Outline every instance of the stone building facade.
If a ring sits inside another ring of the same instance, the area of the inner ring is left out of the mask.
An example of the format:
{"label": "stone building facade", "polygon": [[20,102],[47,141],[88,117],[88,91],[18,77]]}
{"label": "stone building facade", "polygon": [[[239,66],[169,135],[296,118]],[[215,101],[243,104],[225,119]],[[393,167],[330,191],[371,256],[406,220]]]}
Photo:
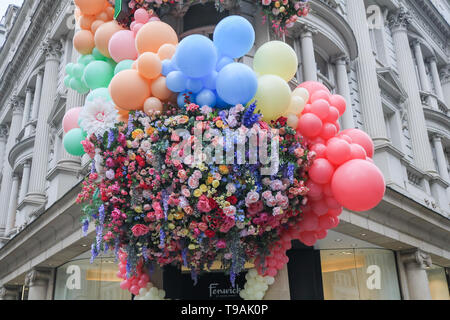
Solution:
{"label": "stone building facade", "polygon": [[[299,58],[298,72],[292,85],[309,80],[321,81],[333,92],[343,95],[349,103],[341,122],[342,128],[358,127],[369,133],[375,144],[374,160],[384,174],[388,188],[384,199],[374,210],[362,213],[343,211],[340,225],[312,249],[295,245],[288,266],[279,273],[265,298],[273,299],[448,299],[448,268],[450,264],[450,190],[449,163],[450,141],[450,6],[444,1],[406,0],[312,0],[310,15],[298,21],[282,39],[294,48]],[[78,57],[72,45],[75,23],[73,16],[74,6],[70,0],[25,0],[21,8],[10,6],[0,28],[0,74],[0,299],[131,298],[122,293],[112,294],[118,287],[118,282],[108,276],[113,269],[109,259],[89,265],[87,249],[95,235],[92,228],[84,238],[80,226],[81,209],[75,202],[82,180],[89,169],[89,159],[74,157],[66,153],[62,145],[63,132],[61,120],[67,110],[82,105],[85,97],[64,87],[64,66]],[[242,61],[251,64],[254,51],[263,43],[277,38],[268,25],[261,23],[261,14],[251,0],[229,1],[224,12],[216,12],[213,2],[186,1],[162,19],[172,25],[181,37],[194,33],[211,36],[218,19],[229,14],[240,14],[252,22],[256,31],[256,46]],[[317,281],[303,289],[299,276],[310,269],[317,274]],[[167,287],[166,277],[160,270],[153,281]],[[77,274],[83,278],[70,282]]]}

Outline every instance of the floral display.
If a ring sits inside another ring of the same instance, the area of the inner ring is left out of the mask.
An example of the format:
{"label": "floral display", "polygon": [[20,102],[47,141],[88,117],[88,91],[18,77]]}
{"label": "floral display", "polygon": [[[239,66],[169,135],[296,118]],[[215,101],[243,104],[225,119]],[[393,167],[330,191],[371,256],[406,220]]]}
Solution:
{"label": "floral display", "polygon": [[283,34],[287,32],[287,29],[292,27],[299,17],[305,17],[309,12],[310,8],[309,4],[309,0],[291,1],[293,0],[261,0],[260,4],[262,8],[264,17],[264,21],[268,20],[275,32],[279,34]]}

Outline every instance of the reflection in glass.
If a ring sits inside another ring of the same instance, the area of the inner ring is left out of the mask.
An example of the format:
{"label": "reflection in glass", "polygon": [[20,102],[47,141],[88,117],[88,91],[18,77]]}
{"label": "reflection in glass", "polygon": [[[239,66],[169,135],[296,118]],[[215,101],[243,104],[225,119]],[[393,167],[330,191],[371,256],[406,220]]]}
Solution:
{"label": "reflection in glass", "polygon": [[426,270],[428,278],[431,295],[433,300],[450,300],[449,292],[449,288],[444,268],[436,265],[432,265],[432,267]]}

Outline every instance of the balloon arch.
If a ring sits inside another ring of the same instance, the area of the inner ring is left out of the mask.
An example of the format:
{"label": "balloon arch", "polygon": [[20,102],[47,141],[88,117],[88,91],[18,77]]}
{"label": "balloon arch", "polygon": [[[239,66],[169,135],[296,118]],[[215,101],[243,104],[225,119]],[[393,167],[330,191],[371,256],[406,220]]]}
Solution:
{"label": "balloon arch", "polygon": [[255,267],[246,274],[247,283],[240,294],[243,299],[262,299],[277,273],[289,261],[285,252],[291,248],[291,241],[297,239],[309,247],[327,236],[327,230],[337,227],[343,207],[355,211],[367,211],[379,204],[385,192],[384,176],[372,161],[374,147],[370,136],[358,129],[340,130],[338,119],[346,110],[346,100],[317,82],[305,82],[292,91],[288,84],[297,71],[297,55],[291,47],[280,41],[266,42],[255,52],[253,68],[235,61],[250,51],[254,44],[255,33],[251,24],[241,16],[229,16],[218,23],[212,40],[201,35],[190,35],[179,42],[174,29],[144,8],[136,9],[129,27],[114,21],[114,7],[105,0],[86,1],[76,0],[80,30],[74,36],[74,47],[81,55],[77,63],[66,65],[65,85],[82,94],[88,93],[84,106],[69,110],[63,120],[65,149],[72,155],[80,156],[86,153],[92,158],[92,168],[77,199],[84,213],[83,229],[86,233],[90,221],[96,225],[96,239],[91,248],[93,259],[103,251],[114,250],[120,261],[117,276],[123,279],[119,287],[133,293],[137,299],[164,299],[165,292],[152,286],[149,273],[153,266],[177,265],[190,268],[194,283],[201,273],[209,270],[213,262],[220,261],[233,286],[238,274],[245,271],[244,264],[251,261]]}

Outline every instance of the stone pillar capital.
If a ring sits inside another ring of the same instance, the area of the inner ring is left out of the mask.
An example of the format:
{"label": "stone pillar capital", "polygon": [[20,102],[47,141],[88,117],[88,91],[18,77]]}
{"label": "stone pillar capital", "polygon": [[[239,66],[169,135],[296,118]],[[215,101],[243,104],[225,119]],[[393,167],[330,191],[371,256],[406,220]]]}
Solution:
{"label": "stone pillar capital", "polygon": [[18,300],[19,296],[19,287],[13,286],[0,286],[0,300]]}
{"label": "stone pillar capital", "polygon": [[24,98],[19,96],[14,96],[12,102],[12,106],[13,114],[23,114],[24,106],[24,102],[25,104]]}
{"label": "stone pillar capital", "polygon": [[418,266],[419,268],[424,269],[428,268],[432,266],[432,263],[431,258],[429,254],[419,249],[413,249],[415,250],[403,252],[402,255],[402,262],[407,265],[408,264],[414,264]]}
{"label": "stone pillar capital", "polygon": [[7,125],[6,124],[2,124],[1,126],[0,124],[0,139],[6,139],[8,137],[8,133],[9,129]]}
{"label": "stone pillar capital", "polygon": [[313,27],[312,25],[308,24],[304,23],[306,24],[302,24],[300,28],[300,37],[302,38],[307,37],[311,37],[316,34],[317,34],[318,31],[317,28]]}
{"label": "stone pillar capital", "polygon": [[36,285],[40,285],[49,281],[51,275],[50,271],[43,269],[37,269],[35,268],[30,271],[26,274],[25,281],[25,285],[31,287],[35,286]]}
{"label": "stone pillar capital", "polygon": [[449,83],[450,81],[450,64],[449,64],[444,67],[440,68],[440,75],[442,83]]}
{"label": "stone pillar capital", "polygon": [[435,56],[433,55],[434,56],[430,56],[426,58],[426,62],[431,64],[432,63],[436,64],[437,62],[437,60]]}
{"label": "stone pillar capital", "polygon": [[410,23],[412,18],[410,12],[403,6],[402,6],[390,14],[388,18],[388,23],[390,28],[393,32],[402,31],[406,31]]}
{"label": "stone pillar capital", "polygon": [[59,60],[60,56],[61,56],[62,48],[61,42],[56,40],[50,39],[46,39],[43,43],[41,48],[44,54],[45,54],[46,60]]}
{"label": "stone pillar capital", "polygon": [[336,64],[343,65],[348,65],[350,61],[350,60],[347,54],[343,53],[336,55],[332,57],[331,56],[331,61]]}

